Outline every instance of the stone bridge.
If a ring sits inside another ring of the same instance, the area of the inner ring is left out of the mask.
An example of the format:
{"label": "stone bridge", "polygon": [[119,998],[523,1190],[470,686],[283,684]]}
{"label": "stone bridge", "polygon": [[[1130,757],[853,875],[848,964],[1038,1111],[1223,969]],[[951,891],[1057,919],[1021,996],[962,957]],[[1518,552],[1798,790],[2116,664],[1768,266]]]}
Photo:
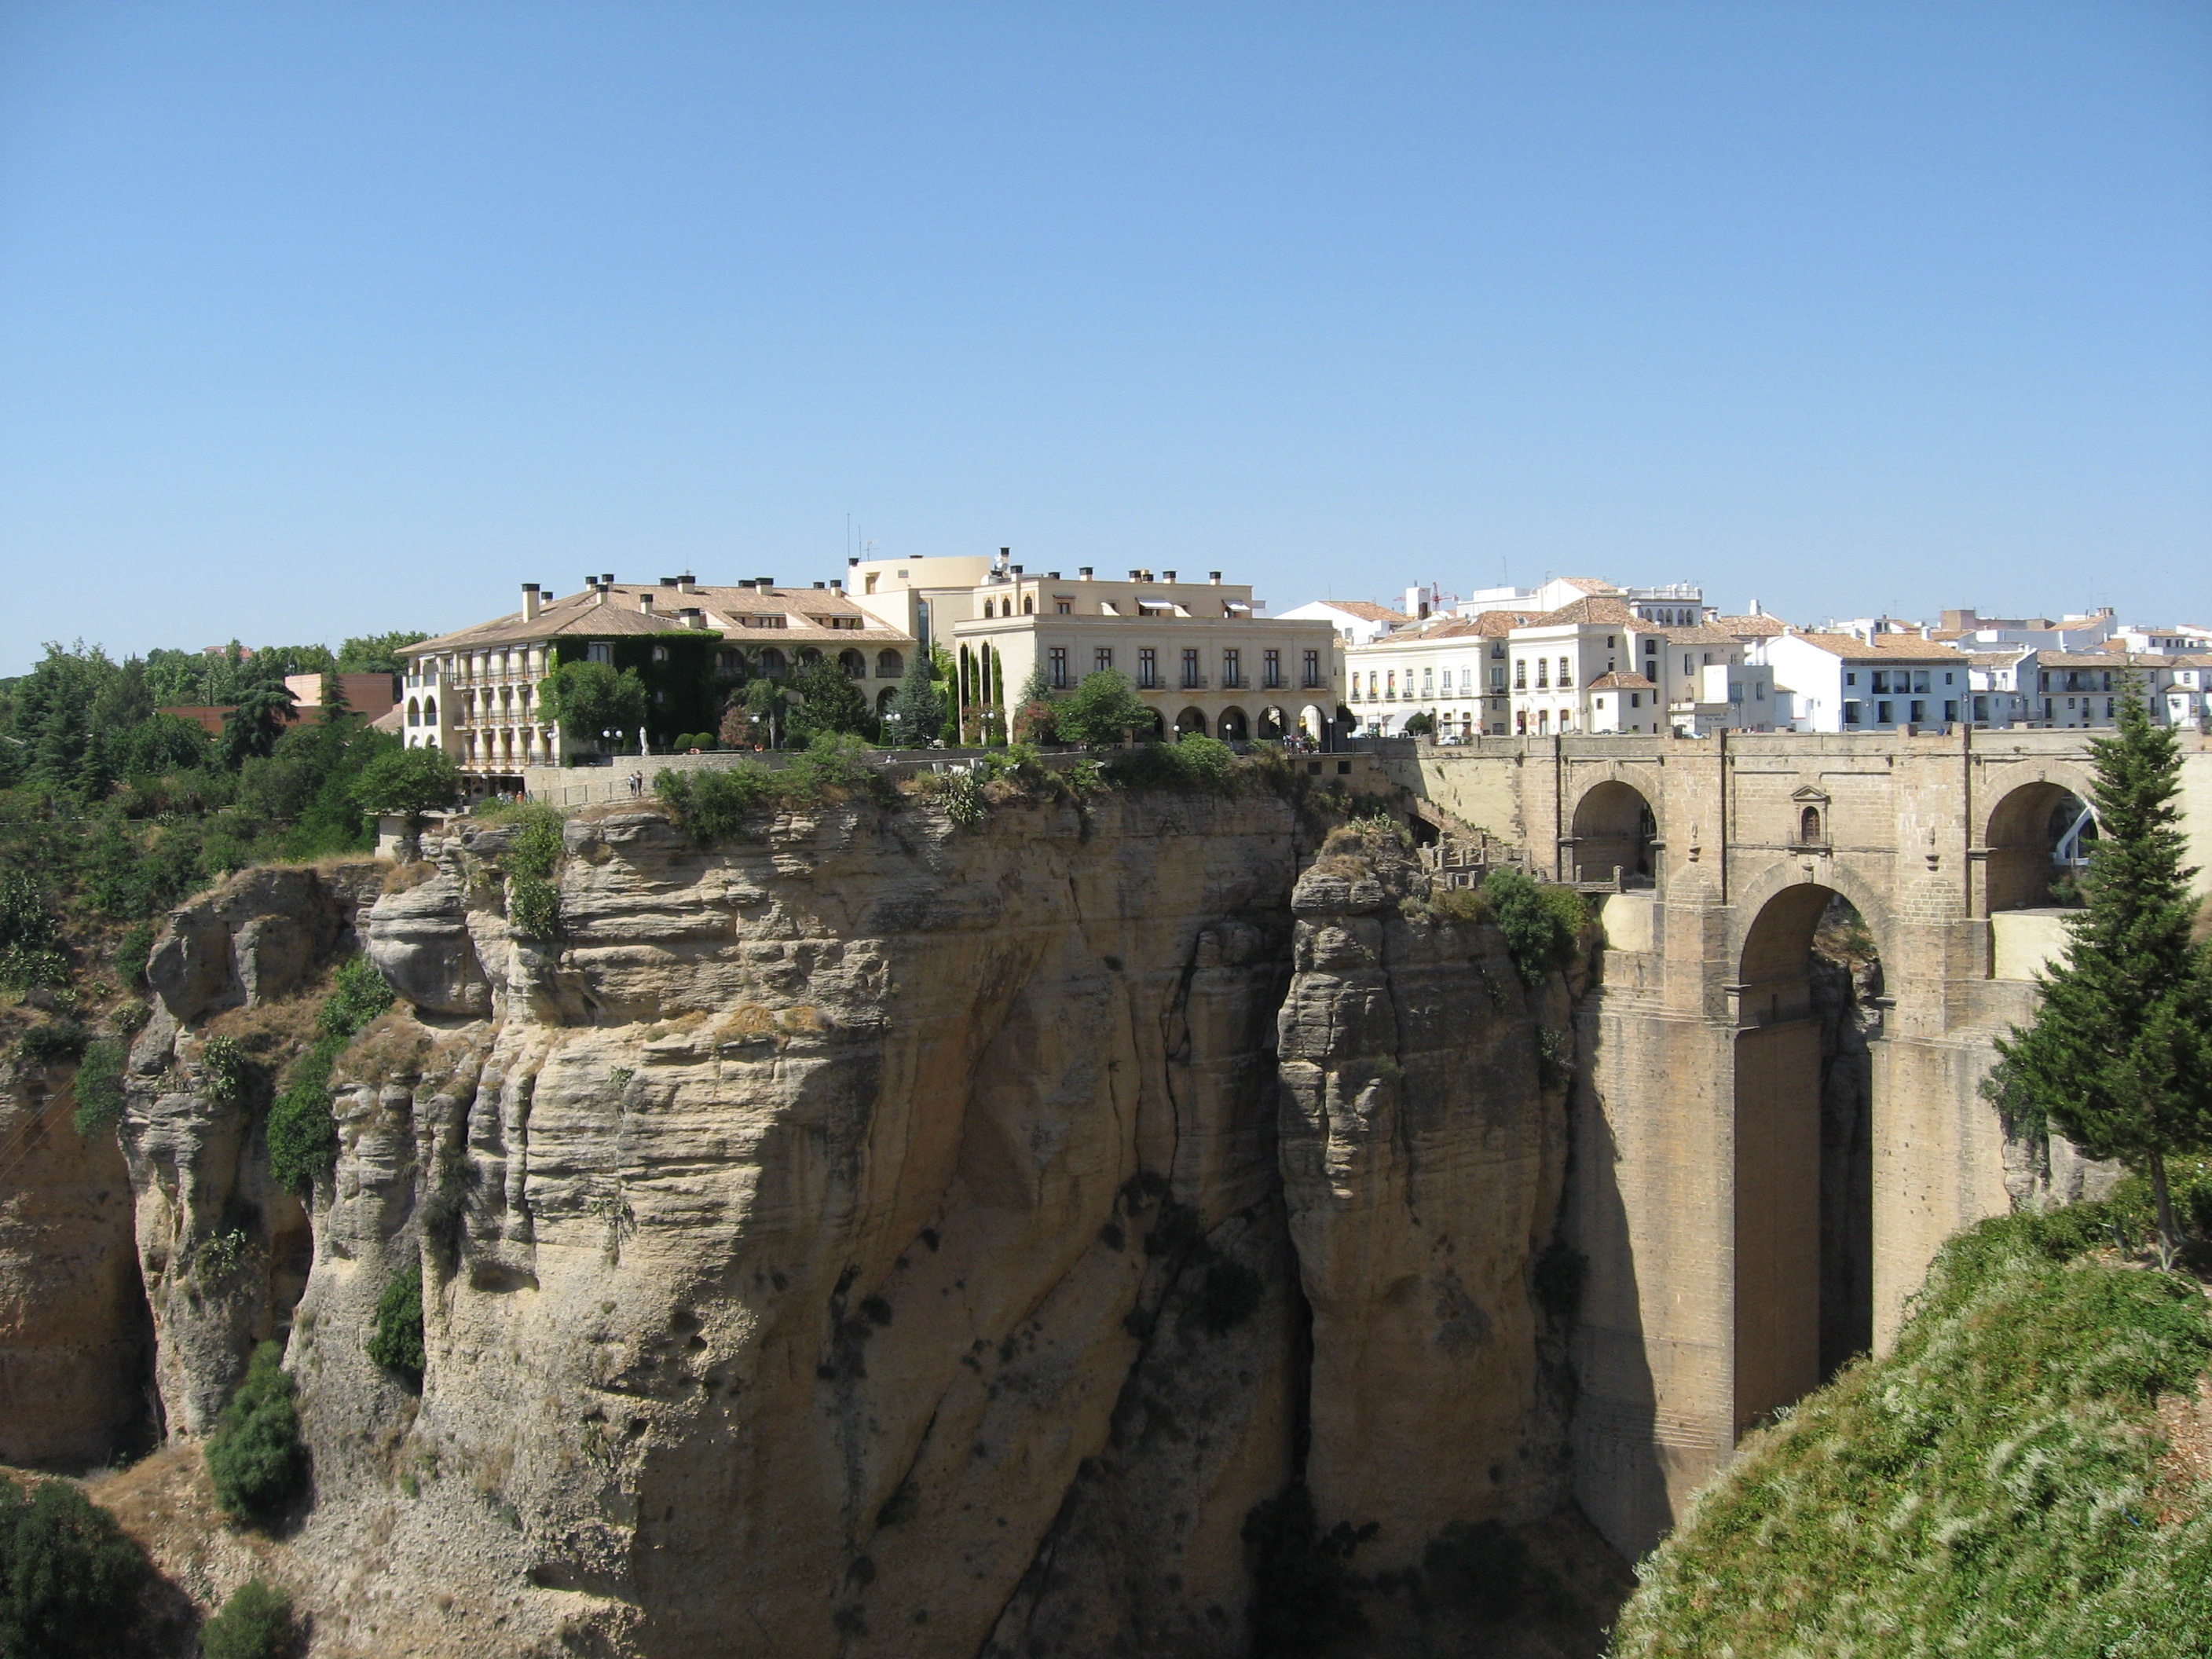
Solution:
{"label": "stone bridge", "polygon": [[[1389,744],[1380,765],[1433,809],[1528,848],[1559,878],[1622,884],[1603,903],[1607,940],[1599,985],[1581,1006],[1568,1228],[1590,1263],[1576,1337],[1577,1488],[1591,1519],[1632,1558],[1650,1547],[1748,1430],[1820,1382],[1853,1352],[1885,1347],[1935,1252],[1952,1232],[1997,1212],[2041,1176],[2042,1149],[2010,1146],[1996,1110],[1979,1093],[1998,1036],[2032,1012],[2034,973],[2063,938],[2051,896],[2054,848],[2079,817],[2091,775],[2083,733],[1956,730],[1942,735],[1487,739],[1461,748]],[[1838,895],[1855,906],[1881,963],[1881,993],[1853,1010],[1854,1036],[1838,1038],[1842,975],[1822,975],[1809,955],[1814,933]],[[2185,807],[2197,864],[2212,866],[2212,741],[2185,734]],[[2057,1142],[2049,1178],[2079,1182],[2079,1160]]]}

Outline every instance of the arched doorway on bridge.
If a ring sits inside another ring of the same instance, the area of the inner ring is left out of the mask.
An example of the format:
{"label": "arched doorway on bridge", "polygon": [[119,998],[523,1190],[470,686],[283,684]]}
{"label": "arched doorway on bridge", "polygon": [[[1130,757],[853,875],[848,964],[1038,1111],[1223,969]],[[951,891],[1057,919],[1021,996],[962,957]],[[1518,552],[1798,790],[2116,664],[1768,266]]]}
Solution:
{"label": "arched doorway on bridge", "polygon": [[1572,860],[1577,882],[1608,882],[1618,867],[1626,887],[1652,887],[1656,871],[1656,817],[1645,797],[1633,787],[1614,780],[1596,785],[1577,802],[1571,823]]}
{"label": "arched doorway on bridge", "polygon": [[1786,888],[1765,903],[1746,938],[1739,971],[1735,1064],[1735,1422],[1739,1436],[1831,1377],[1849,1359],[1870,1349],[1873,1334],[1873,1127],[1875,1057],[1885,1002],[1882,965],[1872,933],[1850,901],[1832,889],[1810,882]]}
{"label": "arched doorway on bridge", "polygon": [[2074,891],[2095,840],[2098,827],[2085,801],[2062,785],[2041,781],[2015,788],[2002,798],[1990,814],[1986,838],[1986,913],[2063,905],[2074,902]]}

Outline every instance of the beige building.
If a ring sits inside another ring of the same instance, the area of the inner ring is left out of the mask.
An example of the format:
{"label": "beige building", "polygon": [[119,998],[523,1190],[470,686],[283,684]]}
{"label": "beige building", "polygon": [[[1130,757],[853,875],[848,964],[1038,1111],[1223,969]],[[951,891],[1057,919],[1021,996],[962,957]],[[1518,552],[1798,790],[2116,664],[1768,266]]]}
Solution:
{"label": "beige building", "polygon": [[[915,647],[915,638],[856,604],[835,584],[780,589],[766,576],[731,586],[704,586],[687,574],[647,584],[618,584],[608,574],[590,578],[579,592],[555,599],[534,582],[523,584],[520,611],[409,647],[400,701],[408,745],[442,747],[483,787],[520,787],[522,767],[562,764],[583,750],[628,752],[665,746],[678,735],[715,731],[726,685],[740,673],[780,679],[823,658],[836,660],[878,710],[890,701]],[[624,732],[585,743],[566,737],[538,708],[539,683],[568,659],[638,670],[654,701],[643,732]]]}
{"label": "beige building", "polygon": [[[1249,586],[1225,583],[1217,570],[1200,581],[1182,581],[1175,570],[1132,569],[1123,580],[1099,579],[1091,568],[1031,575],[1002,549],[999,558],[854,561],[848,575],[853,601],[887,626],[906,630],[979,665],[994,653],[986,702],[1004,720],[1034,667],[1052,690],[1065,692],[1102,669],[1120,671],[1155,714],[1162,731],[1217,735],[1231,741],[1300,733],[1322,741],[1339,720],[1338,633],[1329,621],[1266,617]],[[981,676],[963,670],[971,685]]]}

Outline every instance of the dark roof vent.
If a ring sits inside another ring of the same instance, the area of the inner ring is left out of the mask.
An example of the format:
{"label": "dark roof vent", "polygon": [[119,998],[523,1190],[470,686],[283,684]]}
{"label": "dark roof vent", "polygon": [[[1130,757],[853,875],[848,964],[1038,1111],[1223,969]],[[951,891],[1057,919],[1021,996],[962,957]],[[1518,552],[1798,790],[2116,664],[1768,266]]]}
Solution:
{"label": "dark roof vent", "polygon": [[826,590],[827,585],[825,581],[817,580],[813,582],[813,587],[817,590]]}
{"label": "dark roof vent", "polygon": [[1162,580],[1164,583],[1171,585],[1176,583],[1176,572],[1170,569],[1164,572],[1162,575]]}

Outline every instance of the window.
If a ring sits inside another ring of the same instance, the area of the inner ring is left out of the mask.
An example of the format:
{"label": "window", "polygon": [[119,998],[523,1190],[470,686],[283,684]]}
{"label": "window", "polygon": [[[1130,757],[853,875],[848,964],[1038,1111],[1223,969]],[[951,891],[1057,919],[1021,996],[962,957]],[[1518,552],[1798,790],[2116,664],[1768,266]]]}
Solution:
{"label": "window", "polygon": [[1693,672],[1692,654],[1686,653],[1683,657],[1682,663],[1682,672],[1686,677],[1691,675]]}
{"label": "window", "polygon": [[1023,614],[1034,614],[1036,607],[1035,595],[1024,595],[1023,604]]}
{"label": "window", "polygon": [[1055,601],[1056,614],[1066,616],[1072,614],[1072,602],[1065,599]]}
{"label": "window", "polygon": [[611,665],[611,643],[604,641],[590,642],[587,647],[587,660],[595,663]]}
{"label": "window", "polygon": [[1856,726],[1862,723],[1862,703],[1854,700],[1846,700],[1843,705],[1843,724],[1846,726]]}
{"label": "window", "polygon": [[1844,684],[1848,685],[1856,685],[1856,677],[1855,672],[1846,672],[1844,678]]}
{"label": "window", "polygon": [[1137,680],[1139,685],[1147,689],[1158,687],[1160,683],[1158,672],[1156,650],[1151,647],[1140,647],[1138,652],[1138,664]]}
{"label": "window", "polygon": [[1319,664],[1319,650],[1307,650],[1303,653],[1304,686],[1309,688],[1317,687],[1322,684]]}
{"label": "window", "polygon": [[1268,688],[1279,687],[1282,684],[1279,649],[1263,650],[1262,674],[1264,685]]}
{"label": "window", "polygon": [[1944,675],[1944,684],[1950,685],[1954,684],[1954,672],[1946,672]]}
{"label": "window", "polygon": [[1491,657],[1493,660],[1503,661],[1506,653],[1503,641],[1498,641],[1492,643],[1490,649]]}
{"label": "window", "polygon": [[1563,689],[1572,687],[1573,680],[1570,658],[1562,657],[1559,661],[1559,685]]}
{"label": "window", "polygon": [[1944,719],[1946,722],[1954,722],[1959,719],[1959,703],[1954,700],[1947,700],[1944,704]]}
{"label": "window", "polygon": [[1910,705],[1910,722],[1917,725],[1925,720],[1925,702],[1915,699]]}
{"label": "window", "polygon": [[1493,692],[1504,692],[1506,688],[1505,671],[1503,666],[1494,666],[1491,672],[1491,685]]}
{"label": "window", "polygon": [[407,707],[406,724],[410,726],[418,726],[422,722],[421,706],[416,699],[410,699]]}
{"label": "window", "polygon": [[1876,703],[1876,723],[1882,725],[1893,724],[1893,706],[1888,701],[1882,701]]}
{"label": "window", "polygon": [[1930,690],[1929,674],[1926,670],[1914,672],[1913,678],[1912,690],[1917,692],[1924,693]]}
{"label": "window", "polygon": [[1243,686],[1243,683],[1242,673],[1240,649],[1224,649],[1222,655],[1222,684],[1224,688]]}
{"label": "window", "polygon": [[1203,685],[1203,678],[1200,670],[1200,652],[1195,648],[1185,648],[1182,653],[1182,683],[1184,689],[1195,689]]}
{"label": "window", "polygon": [[1548,678],[1549,659],[1538,659],[1537,663],[1537,676],[1535,684],[1537,689],[1548,689]]}
{"label": "window", "polygon": [[1515,662],[1515,676],[1514,685],[1516,690],[1527,690],[1527,662],[1525,659],[1516,659]]}
{"label": "window", "polygon": [[1049,648],[1048,654],[1048,665],[1049,682],[1054,689],[1066,689],[1068,684],[1067,652],[1065,647],[1055,647]]}
{"label": "window", "polygon": [[1632,708],[1640,708],[1641,704],[1640,693],[1633,691],[1631,695],[1631,705]]}
{"label": "window", "polygon": [[1372,701],[1376,696],[1377,675],[1374,671],[1370,671],[1368,676],[1368,698]]}
{"label": "window", "polygon": [[1800,844],[1810,846],[1817,844],[1820,838],[1820,814],[1818,806],[1808,805],[1802,809],[1800,825]]}
{"label": "window", "polygon": [[1110,647],[1100,647],[1094,650],[1094,672],[1111,671],[1114,665],[1114,652]]}
{"label": "window", "polygon": [[902,678],[904,672],[902,654],[896,650],[886,648],[878,652],[876,665],[876,676],[880,678],[895,679]]}
{"label": "window", "polygon": [[668,648],[665,646],[657,645],[652,647],[652,660],[655,663],[665,663],[669,659]]}
{"label": "window", "polygon": [[1422,672],[1422,694],[1425,697],[1434,696],[1434,672],[1432,667],[1425,666]]}
{"label": "window", "polygon": [[1395,670],[1387,672],[1385,694],[1388,698],[1395,700],[1397,695],[1397,674]]}

